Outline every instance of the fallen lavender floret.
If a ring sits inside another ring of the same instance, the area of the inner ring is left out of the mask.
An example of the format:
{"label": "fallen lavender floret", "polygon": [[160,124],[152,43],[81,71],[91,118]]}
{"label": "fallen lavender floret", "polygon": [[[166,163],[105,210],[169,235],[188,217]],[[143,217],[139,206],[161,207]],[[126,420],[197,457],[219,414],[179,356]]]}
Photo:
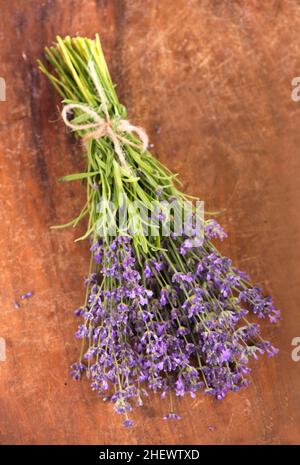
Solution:
{"label": "fallen lavender floret", "polygon": [[[21,295],[21,299],[24,300],[30,298],[33,294],[32,290],[27,292]],[[15,309],[19,309],[21,306],[19,302],[18,301],[14,301],[14,305]]]}
{"label": "fallen lavender floret", "polygon": [[30,298],[33,294],[33,292],[31,291],[29,291],[27,292],[23,294],[22,293],[21,299],[24,300]]}

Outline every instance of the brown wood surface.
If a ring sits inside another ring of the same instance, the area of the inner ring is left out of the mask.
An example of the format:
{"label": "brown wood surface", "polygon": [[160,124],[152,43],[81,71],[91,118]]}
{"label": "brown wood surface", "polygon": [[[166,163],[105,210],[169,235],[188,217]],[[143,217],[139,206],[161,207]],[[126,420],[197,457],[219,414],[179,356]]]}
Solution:
{"label": "brown wood surface", "polygon": [[[291,78],[300,75],[300,5],[298,1],[96,0],[0,0],[0,74],[7,82],[7,102],[0,102],[1,206],[0,229],[0,333],[7,345],[7,360],[0,363],[0,443],[5,444],[119,444],[259,444],[300,443],[300,364],[291,360],[291,339],[300,335],[299,279],[300,275],[299,199],[300,189],[300,104],[291,100]],[[158,157],[181,175],[187,191],[206,200],[206,209],[223,211],[218,218],[230,235],[221,249],[273,295],[284,316],[278,328],[265,324],[265,332],[281,350],[275,359],[264,358],[253,364],[252,383],[248,389],[218,401],[204,395],[176,401],[176,409],[184,418],[179,422],[167,423],[160,420],[169,407],[161,398],[151,396],[145,407],[134,412],[135,428],[125,431],[118,416],[90,390],[88,382],[74,383],[69,377],[69,366],[77,356],[78,345],[73,336],[76,325],[73,309],[81,304],[84,292],[83,277],[87,271],[88,245],[72,242],[79,230],[49,231],[49,225],[67,221],[80,210],[85,195],[78,184],[59,185],[56,178],[83,168],[81,149],[67,132],[57,113],[59,100],[48,82],[37,70],[35,60],[41,58],[43,47],[53,41],[56,35],[76,34],[92,36],[99,31],[110,68],[120,96],[127,107],[132,121],[145,126]],[[26,290],[33,290],[35,295],[16,310],[12,302]]]}

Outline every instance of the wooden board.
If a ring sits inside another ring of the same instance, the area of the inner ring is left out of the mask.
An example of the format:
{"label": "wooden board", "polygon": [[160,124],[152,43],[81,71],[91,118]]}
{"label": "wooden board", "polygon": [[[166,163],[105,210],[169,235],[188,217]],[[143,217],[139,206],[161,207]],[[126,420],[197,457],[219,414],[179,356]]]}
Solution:
{"label": "wooden board", "polygon": [[[7,101],[0,103],[1,204],[0,233],[1,292],[0,333],[6,344],[6,361],[0,361],[0,443],[5,444],[261,444],[300,443],[300,364],[291,360],[292,338],[300,335],[299,291],[300,225],[299,205],[300,183],[300,104],[291,100],[291,79],[300,74],[300,5],[296,0],[259,2],[178,0],[54,0],[48,1],[0,0],[0,74],[7,84]],[[206,200],[206,209],[220,211],[218,218],[230,235],[221,249],[273,295],[284,316],[277,329],[265,324],[264,331],[280,349],[279,357],[269,360],[265,358],[253,364],[252,383],[248,389],[219,401],[206,396],[176,400],[176,409],[183,417],[182,421],[169,423],[161,421],[169,406],[158,397],[150,396],[147,406],[134,412],[135,427],[126,431],[111,406],[100,401],[85,382],[76,383],[69,379],[69,366],[77,356],[79,346],[73,337],[76,323],[72,310],[81,304],[84,292],[83,277],[87,271],[88,244],[72,242],[80,231],[50,231],[50,225],[67,221],[80,210],[85,195],[78,184],[59,185],[56,180],[62,175],[78,171],[83,165],[81,149],[68,133],[59,116],[59,100],[48,82],[37,70],[35,59],[41,58],[43,47],[53,41],[56,35],[76,34],[92,36],[100,33],[108,62],[121,99],[126,104],[132,122],[145,126],[158,157],[181,175],[186,191]],[[34,290],[34,296],[15,309],[13,303],[24,291]]]}

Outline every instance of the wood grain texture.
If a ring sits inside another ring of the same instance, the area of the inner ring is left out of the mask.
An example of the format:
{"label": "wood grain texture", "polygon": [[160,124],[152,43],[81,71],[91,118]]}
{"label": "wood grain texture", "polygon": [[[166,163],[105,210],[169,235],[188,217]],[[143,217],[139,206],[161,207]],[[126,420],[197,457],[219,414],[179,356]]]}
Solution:
{"label": "wood grain texture", "polygon": [[[0,336],[6,340],[6,362],[0,362],[0,444],[261,444],[300,443],[300,363],[291,361],[291,339],[300,335],[299,299],[300,257],[300,181],[300,104],[291,100],[291,78],[300,75],[300,3],[293,1],[141,0],[46,0],[42,1],[0,0],[0,74],[7,82],[7,102],[0,102],[0,201],[0,257],[1,269]],[[87,273],[88,245],[73,242],[79,231],[49,231],[49,225],[67,221],[80,210],[85,195],[78,184],[59,185],[56,178],[83,168],[81,149],[69,135],[59,117],[59,100],[48,82],[37,70],[35,60],[41,58],[43,47],[53,41],[56,35],[76,34],[92,36],[99,31],[110,68],[122,101],[126,104],[132,122],[145,126],[158,157],[181,175],[187,191],[206,200],[206,209],[223,211],[218,218],[230,235],[221,249],[273,295],[284,316],[277,329],[265,324],[264,331],[280,349],[279,356],[271,360],[263,359],[253,364],[252,383],[249,388],[220,402],[204,395],[176,401],[176,409],[184,418],[179,422],[167,423],[160,420],[167,410],[167,403],[152,395],[144,409],[134,411],[135,428],[125,431],[111,406],[100,401],[85,381],[76,383],[69,379],[69,366],[77,356],[78,345],[73,336],[77,322],[72,310],[81,304],[84,292],[83,277]],[[16,311],[12,302],[26,290],[33,290],[35,295]]]}

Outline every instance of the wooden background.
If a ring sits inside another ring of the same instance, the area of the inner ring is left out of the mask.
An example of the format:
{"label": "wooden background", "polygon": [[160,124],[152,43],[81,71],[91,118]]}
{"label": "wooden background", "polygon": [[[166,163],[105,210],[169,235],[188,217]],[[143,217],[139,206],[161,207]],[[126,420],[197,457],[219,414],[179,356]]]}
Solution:
{"label": "wooden background", "polygon": [[[52,0],[46,1],[0,0],[0,74],[7,82],[7,102],[0,102],[1,206],[0,229],[0,336],[6,340],[6,362],[0,362],[0,443],[5,444],[137,444],[261,444],[300,443],[300,364],[291,360],[291,339],[300,335],[299,279],[300,275],[300,201],[300,104],[291,100],[291,79],[300,74],[300,5],[299,1],[135,0]],[[76,383],[69,379],[69,366],[77,356],[78,345],[73,336],[76,325],[73,309],[81,304],[84,292],[83,277],[87,271],[88,244],[73,244],[80,231],[50,231],[48,226],[69,220],[80,210],[84,196],[79,184],[59,185],[56,178],[83,168],[81,149],[68,133],[59,117],[59,100],[48,82],[37,70],[35,59],[41,58],[43,47],[53,41],[56,35],[76,34],[92,36],[99,31],[110,68],[121,99],[128,107],[130,119],[146,128],[158,157],[181,175],[187,191],[206,200],[206,209],[223,211],[218,218],[230,235],[221,248],[272,295],[284,316],[277,329],[265,324],[265,332],[280,349],[279,357],[269,360],[265,358],[253,364],[253,379],[251,387],[220,402],[204,395],[176,401],[176,411],[184,416],[180,422],[165,423],[161,419],[169,407],[159,397],[151,396],[146,407],[134,412],[135,428],[125,431],[111,406],[100,401],[85,381]],[[34,290],[33,297],[16,310],[12,302],[27,290]]]}

